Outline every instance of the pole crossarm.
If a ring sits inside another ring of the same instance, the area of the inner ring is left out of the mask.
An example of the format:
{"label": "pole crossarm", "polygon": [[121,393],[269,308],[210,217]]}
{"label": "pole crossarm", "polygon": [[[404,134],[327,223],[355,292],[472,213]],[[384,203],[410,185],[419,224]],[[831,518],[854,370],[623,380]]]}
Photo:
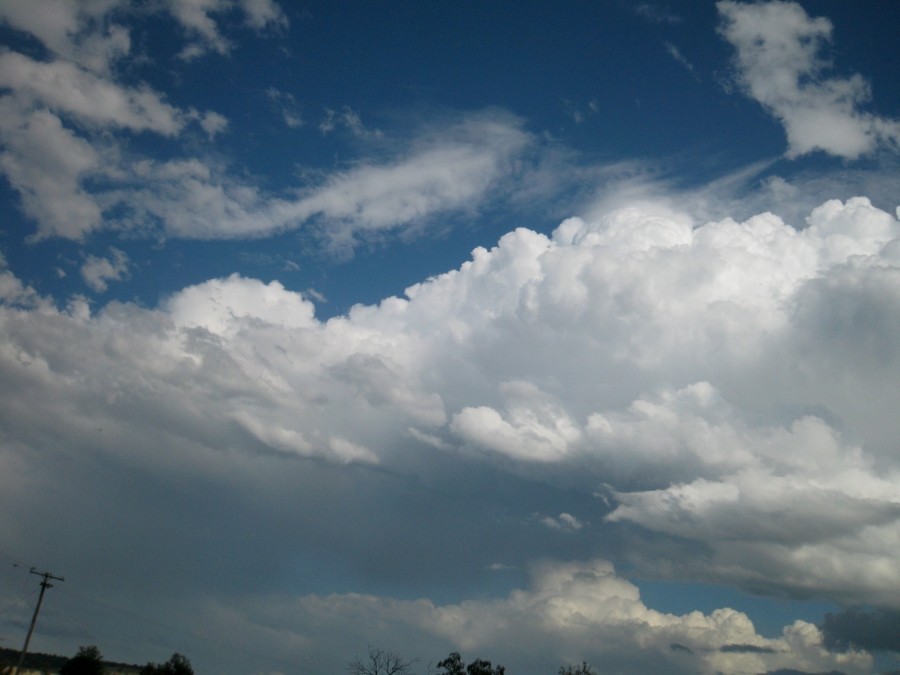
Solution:
{"label": "pole crossarm", "polygon": [[53,587],[51,580],[60,581],[65,581],[64,577],[56,576],[47,571],[41,572],[32,567],[28,573],[42,577],[40,584],[41,588],[36,606],[31,621],[23,648],[20,654],[17,664],[11,675],[17,675],[23,664],[29,645],[46,589]]}

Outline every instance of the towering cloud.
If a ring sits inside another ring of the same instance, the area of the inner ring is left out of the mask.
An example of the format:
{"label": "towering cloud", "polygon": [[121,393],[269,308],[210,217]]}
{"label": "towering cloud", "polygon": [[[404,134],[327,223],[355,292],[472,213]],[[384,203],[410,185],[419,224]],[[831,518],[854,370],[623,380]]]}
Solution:
{"label": "towering cloud", "polygon": [[636,561],[652,572],[734,583],[768,593],[787,593],[900,606],[892,580],[900,577],[895,547],[900,519],[900,482],[892,446],[900,430],[896,416],[900,285],[897,220],[861,199],[823,204],[810,215],[808,228],[796,231],[773,215],[692,225],[690,217],[623,209],[591,223],[569,219],[550,238],[522,229],[508,233],[493,250],[477,249],[469,262],[373,306],[355,306],[348,315],[318,322],[310,302],[280,286],[234,276],[182,290],[157,310],[112,304],[93,317],[76,312],[4,308],[7,433],[30,445],[30,419],[54,418],[45,434],[94,436],[86,419],[106,431],[95,441],[108,452],[119,452],[109,439],[143,428],[147,434],[132,452],[149,452],[158,433],[147,421],[167,418],[168,452],[193,454],[196,443],[210,451],[277,452],[355,463],[384,463],[401,471],[411,456],[434,446],[536,476],[536,465],[552,465],[580,485],[605,486],[616,503],[606,523],[639,525],[660,547],[691,539],[708,552],[702,559],[681,559],[673,548],[664,570],[653,556]]}

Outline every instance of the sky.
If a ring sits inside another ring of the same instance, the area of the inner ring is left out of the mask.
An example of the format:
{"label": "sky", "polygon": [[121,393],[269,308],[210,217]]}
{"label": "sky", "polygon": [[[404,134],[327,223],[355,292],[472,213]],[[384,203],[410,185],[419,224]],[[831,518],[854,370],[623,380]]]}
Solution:
{"label": "sky", "polygon": [[143,664],[183,652],[200,674],[245,675],[337,674],[371,647],[397,652],[423,674],[451,652],[504,664],[511,675],[546,675],[585,660],[600,673],[883,673],[900,670],[900,91],[899,15],[895,2],[524,1],[0,0],[0,646],[20,649],[40,590],[32,568],[66,578],[47,591],[30,649],[67,655],[93,643],[111,660]]}

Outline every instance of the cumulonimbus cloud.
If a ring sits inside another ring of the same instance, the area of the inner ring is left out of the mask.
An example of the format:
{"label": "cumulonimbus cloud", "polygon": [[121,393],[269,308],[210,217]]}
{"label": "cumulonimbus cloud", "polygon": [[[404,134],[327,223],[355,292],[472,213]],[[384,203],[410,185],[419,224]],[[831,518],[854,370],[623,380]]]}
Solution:
{"label": "cumulonimbus cloud", "polygon": [[[589,478],[618,500],[606,524],[640,527],[665,547],[670,535],[707,547],[705,561],[668,559],[665,573],[652,556],[641,562],[651,571],[739,584],[749,588],[900,606],[896,544],[900,523],[900,476],[893,451],[900,357],[896,339],[900,309],[897,220],[861,198],[823,203],[800,231],[768,213],[747,220],[694,223],[688,215],[624,208],[590,222],[570,218],[550,237],[522,229],[507,233],[492,250],[476,249],[471,260],[376,306],[356,306],[346,315],[319,322],[309,301],[280,285],[235,276],[185,288],[154,311],[114,304],[93,316],[81,309],[47,311],[11,306],[3,308],[5,405],[24,412],[8,419],[10,432],[26,434],[30,417],[55,420],[44,432],[66,434],[93,417],[111,440],[137,424],[154,438],[144,419],[168,419],[166,430],[191,429],[192,443],[253,453],[268,452],[329,459],[339,463],[395,465],[411,452],[452,452],[528,473],[533,466],[576,467],[578,485]],[[53,410],[63,396],[65,415]],[[143,400],[139,411],[126,402]]]}

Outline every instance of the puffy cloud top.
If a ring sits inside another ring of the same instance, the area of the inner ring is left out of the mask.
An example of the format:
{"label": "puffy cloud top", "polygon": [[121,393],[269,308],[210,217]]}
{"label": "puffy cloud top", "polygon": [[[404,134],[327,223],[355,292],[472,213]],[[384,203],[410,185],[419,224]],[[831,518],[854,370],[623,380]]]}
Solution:
{"label": "puffy cloud top", "polygon": [[[648,531],[695,540],[713,551],[704,566],[692,561],[692,573],[707,579],[900,605],[896,544],[900,535],[900,483],[893,442],[900,430],[895,415],[900,364],[897,342],[900,295],[898,221],[863,198],[825,203],[810,214],[808,226],[798,231],[771,214],[692,225],[690,217],[626,208],[591,222],[567,219],[550,238],[522,228],[509,233],[491,250],[479,249],[459,268],[409,288],[406,298],[389,298],[376,306],[355,306],[348,315],[320,322],[310,302],[279,284],[233,276],[185,288],[154,312],[113,304],[92,318],[77,312],[36,313],[9,305],[3,311],[9,383],[8,395],[48,412],[57,396],[66,397],[73,418],[59,417],[59,433],[84,418],[111,416],[102,401],[117,401],[115,419],[104,419],[103,428],[125,428],[137,420],[125,401],[142,398],[141,418],[172,417],[183,427],[222,425],[235,430],[224,446],[352,462],[395,464],[417,447],[457,451],[528,473],[534,463],[579,468],[578,479],[607,485],[617,502],[607,522],[639,524]],[[223,441],[211,427],[204,435],[211,447]],[[26,294],[21,286],[6,295],[14,300]],[[52,381],[55,396],[39,394]]]}

